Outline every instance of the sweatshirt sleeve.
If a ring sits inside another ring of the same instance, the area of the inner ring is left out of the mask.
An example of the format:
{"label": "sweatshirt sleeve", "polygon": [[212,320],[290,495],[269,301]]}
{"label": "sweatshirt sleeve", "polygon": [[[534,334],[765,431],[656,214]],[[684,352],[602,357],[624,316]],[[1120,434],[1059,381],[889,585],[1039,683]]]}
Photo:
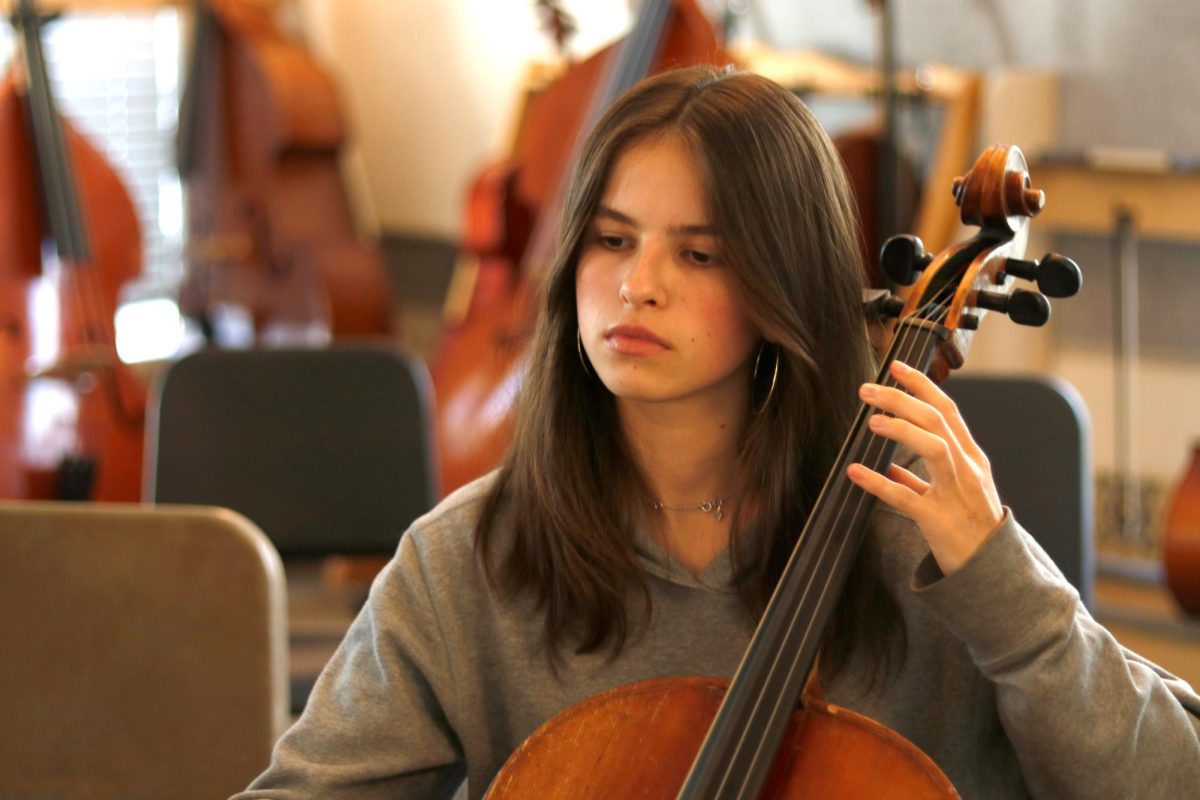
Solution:
{"label": "sweatshirt sleeve", "polygon": [[233,800],[321,798],[334,797],[341,799],[450,797],[466,775],[461,746],[446,718],[455,696],[451,666],[417,546],[411,532],[402,537],[397,554],[372,585],[368,600],[316,683],[302,716],[277,743],[269,768]]}
{"label": "sweatshirt sleeve", "polygon": [[1111,634],[1091,617],[1077,594],[1034,540],[1007,513],[1005,520],[964,566],[945,577],[929,555],[918,565],[912,585],[917,594],[967,647],[980,671],[995,684],[999,717],[1017,754],[1028,788],[1038,798],[1200,798],[1200,698],[1186,683],[1118,644]]}

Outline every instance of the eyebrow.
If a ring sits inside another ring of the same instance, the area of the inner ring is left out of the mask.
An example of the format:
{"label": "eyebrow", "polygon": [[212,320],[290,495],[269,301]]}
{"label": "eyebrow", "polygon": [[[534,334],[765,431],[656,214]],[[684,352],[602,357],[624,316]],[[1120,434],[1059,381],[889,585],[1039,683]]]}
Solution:
{"label": "eyebrow", "polygon": [[[667,229],[673,235],[706,235],[715,236],[719,235],[716,226],[709,224],[691,225],[673,226]],[[634,227],[638,227],[637,220],[602,204],[597,207],[595,216],[605,218]]]}

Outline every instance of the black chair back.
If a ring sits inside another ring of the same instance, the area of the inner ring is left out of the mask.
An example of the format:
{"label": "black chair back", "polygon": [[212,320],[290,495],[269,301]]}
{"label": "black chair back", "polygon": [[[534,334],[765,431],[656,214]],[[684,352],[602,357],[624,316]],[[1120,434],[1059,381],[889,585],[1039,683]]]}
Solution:
{"label": "black chair back", "polygon": [[1076,390],[1064,381],[1030,377],[1006,377],[954,375],[942,387],[958,405],[975,440],[987,454],[1002,501],[1012,508],[1017,520],[1033,535],[1076,589],[1089,609],[1093,608],[1094,558],[1093,533],[1094,488],[1090,448],[1090,426],[1086,409]]}
{"label": "black chair back", "polygon": [[432,433],[431,380],[422,362],[392,347],[356,345],[304,350],[207,350],[195,353],[170,366],[160,380],[148,427],[145,499],[158,503],[196,503],[229,507],[247,516],[263,530],[284,557],[393,552],[401,534],[414,519],[432,507],[438,496]]}

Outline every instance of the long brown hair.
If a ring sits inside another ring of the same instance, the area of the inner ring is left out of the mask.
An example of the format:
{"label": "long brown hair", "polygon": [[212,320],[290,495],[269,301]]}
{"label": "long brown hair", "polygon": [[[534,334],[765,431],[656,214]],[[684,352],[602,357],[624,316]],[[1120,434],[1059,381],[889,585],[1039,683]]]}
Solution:
{"label": "long brown hair", "polygon": [[[525,383],[518,403],[514,442],[483,508],[476,542],[489,575],[511,590],[532,592],[545,616],[546,636],[553,652],[570,641],[582,653],[610,644],[618,654],[631,630],[628,603],[631,586],[646,590],[632,536],[650,494],[618,427],[613,395],[581,363],[576,344],[575,270],[591,221],[615,159],[630,146],[660,135],[676,136],[691,149],[702,169],[710,221],[720,233],[721,255],[742,308],[767,343],[750,404],[763,409],[748,420],[736,463],[731,537],[736,586],[751,613],[761,613],[858,409],[856,387],[873,374],[862,313],[857,220],[840,158],[810,111],[790,93],[761,76],[704,66],[663,73],[640,83],[614,103],[585,142],[570,185],[556,257],[548,275]],[[885,663],[903,643],[895,605],[880,586],[876,553],[870,544],[862,551],[824,644],[823,671],[836,673],[854,647],[865,647]],[[507,552],[492,553],[501,509],[514,534]],[[767,396],[779,358],[774,393]]]}

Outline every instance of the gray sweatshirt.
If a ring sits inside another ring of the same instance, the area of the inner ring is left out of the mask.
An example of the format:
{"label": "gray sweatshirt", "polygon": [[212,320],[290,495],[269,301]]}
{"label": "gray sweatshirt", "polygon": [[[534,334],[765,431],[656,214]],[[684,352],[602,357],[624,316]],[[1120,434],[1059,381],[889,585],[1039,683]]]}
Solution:
{"label": "gray sweatshirt", "polygon": [[[395,556],[372,585],[369,599],[317,683],[303,715],[279,741],[269,768],[239,798],[448,798],[466,776],[471,798],[481,797],[509,754],[542,723],[576,702],[610,688],[650,678],[680,675],[732,676],[753,630],[753,621],[730,586],[731,566],[726,552],[695,578],[645,535],[638,540],[654,612],[646,630],[630,639],[615,661],[605,653],[577,655],[565,648],[557,674],[546,657],[542,619],[527,597],[512,598],[491,590],[473,550],[474,529],[482,499],[494,479],[489,475],[451,495],[404,534]],[[881,507],[874,526],[884,542],[883,575],[898,602],[907,632],[907,658],[889,681],[864,692],[864,664],[853,661],[824,691],[830,701],[867,715],[894,729],[932,756],[964,798],[1200,798],[1200,699],[1187,684],[1122,647],[1090,616],[1052,562],[1010,516],[962,568],[946,578],[939,572],[919,531],[908,520]]]}

